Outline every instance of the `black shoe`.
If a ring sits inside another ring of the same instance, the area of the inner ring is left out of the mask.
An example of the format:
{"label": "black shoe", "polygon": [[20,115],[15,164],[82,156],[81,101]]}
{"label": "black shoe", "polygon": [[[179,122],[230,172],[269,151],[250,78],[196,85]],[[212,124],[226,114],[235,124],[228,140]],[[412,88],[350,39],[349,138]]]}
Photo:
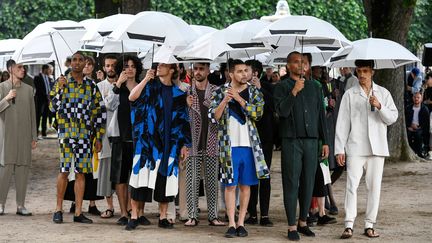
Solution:
{"label": "black shoe", "polygon": [[76,207],[74,202],[72,202],[71,205],[69,212],[70,213],[75,213],[75,209]]}
{"label": "black shoe", "polygon": [[307,218],[306,223],[307,221],[307,226],[312,227],[314,226],[314,222],[315,224],[318,220],[318,214],[315,214],[309,213],[309,216]]}
{"label": "black shoe", "polygon": [[125,229],[126,230],[130,231],[136,229],[136,228],[139,224],[138,220],[136,219],[130,219],[130,220],[126,226]]}
{"label": "black shoe", "polygon": [[128,224],[128,218],[124,216],[120,218],[119,218],[117,222],[118,225],[124,226]]}
{"label": "black shoe", "polygon": [[291,241],[299,241],[300,239],[300,237],[297,231],[295,230],[291,231],[288,231],[288,239]]}
{"label": "black shoe", "polygon": [[297,231],[302,234],[309,237],[315,237],[315,233],[311,231],[309,227],[308,226],[304,226],[302,227],[298,225],[297,227]]}
{"label": "black shoe", "polygon": [[331,205],[328,211],[329,214],[332,215],[338,215],[338,208],[336,206],[332,205],[332,207]]}
{"label": "black shoe", "polygon": [[88,224],[92,224],[93,222],[92,220],[86,217],[82,214],[78,215],[80,216],[74,216],[73,218],[73,222],[82,223]]}
{"label": "black shoe", "polygon": [[260,221],[260,225],[262,226],[269,227],[273,227],[273,223],[270,221],[269,217],[261,217]]}
{"label": "black shoe", "polygon": [[236,230],[237,232],[237,236],[242,237],[244,237],[248,236],[248,232],[246,230],[243,226],[239,226]]}
{"label": "black shoe", "polygon": [[140,216],[138,219],[138,223],[141,225],[149,225],[152,223],[144,216]]}
{"label": "black shoe", "polygon": [[317,225],[320,225],[333,224],[337,222],[336,219],[337,218],[326,216],[328,215],[323,215],[322,217],[318,217]]}
{"label": "black shoe", "polygon": [[100,216],[101,214],[101,213],[98,209],[96,205],[94,206],[89,206],[88,213],[93,215]]}
{"label": "black shoe", "polygon": [[166,229],[173,229],[174,226],[165,218],[163,219],[162,220],[160,219],[159,218],[158,227]]}
{"label": "black shoe", "polygon": [[53,218],[53,222],[58,224],[63,223],[63,213],[62,211],[58,211],[54,213]]}
{"label": "black shoe", "polygon": [[243,222],[246,224],[255,225],[258,223],[258,220],[256,216],[255,217],[251,216]]}
{"label": "black shoe", "polygon": [[237,231],[235,227],[231,226],[232,227],[229,227],[225,234],[225,237],[228,238],[233,238],[237,236]]}

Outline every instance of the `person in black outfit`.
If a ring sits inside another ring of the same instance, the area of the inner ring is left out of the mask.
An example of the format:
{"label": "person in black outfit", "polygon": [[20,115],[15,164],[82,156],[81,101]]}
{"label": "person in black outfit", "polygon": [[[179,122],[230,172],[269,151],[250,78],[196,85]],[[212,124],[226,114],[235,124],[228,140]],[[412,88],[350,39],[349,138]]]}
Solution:
{"label": "person in black outfit", "polygon": [[[38,133],[39,125],[41,124],[41,134],[43,138],[47,136],[46,132],[47,128],[47,118],[49,114],[48,103],[49,105],[49,94],[51,89],[50,84],[52,81],[49,75],[49,65],[46,64],[42,66],[42,70],[40,74],[34,78],[35,87],[36,91],[35,97],[36,109],[36,129]],[[42,119],[42,123],[40,123]]]}
{"label": "person in black outfit", "polygon": [[[261,144],[267,166],[270,170],[273,150],[273,125],[274,121],[273,86],[270,82],[265,79],[259,80],[263,69],[262,64],[256,60],[247,60],[245,63],[249,68],[250,82],[258,88],[264,94],[264,113],[260,120],[256,122],[257,129],[261,140]],[[260,179],[258,185],[251,186],[251,193],[248,208],[249,218],[244,222],[247,224],[258,224],[257,215],[258,194],[260,201],[260,215],[261,213],[260,225],[265,226],[273,226],[273,224],[269,218],[269,208],[271,187],[270,182],[270,178],[265,179]]]}
{"label": "person in black outfit", "polygon": [[418,92],[413,95],[413,104],[407,107],[405,112],[406,120],[406,124],[409,142],[410,146],[418,156],[424,158],[424,148],[429,149],[429,130],[430,126],[429,111],[426,105],[422,103],[422,92]]}

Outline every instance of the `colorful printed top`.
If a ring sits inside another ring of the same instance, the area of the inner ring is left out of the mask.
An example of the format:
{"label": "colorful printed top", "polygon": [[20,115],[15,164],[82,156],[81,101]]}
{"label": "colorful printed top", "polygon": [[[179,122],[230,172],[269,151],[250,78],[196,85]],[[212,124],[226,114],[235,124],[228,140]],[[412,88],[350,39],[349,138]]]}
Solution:
{"label": "colorful printed top", "polygon": [[80,86],[70,73],[66,78],[67,82],[63,89],[59,89],[57,81],[52,91],[50,92],[51,100],[49,107],[52,112],[56,112],[56,116],[58,125],[58,138],[61,139],[67,138],[84,139],[91,139],[95,138],[101,141],[102,136],[105,132],[106,118],[107,118],[106,109],[101,94],[94,81],[86,77],[83,78],[83,82]]}
{"label": "colorful printed top", "polygon": [[[231,141],[229,135],[229,116],[228,105],[226,106],[221,118],[217,121],[215,117],[215,111],[223,99],[230,84],[225,84],[225,85],[213,92],[209,109],[209,117],[213,123],[218,123],[218,133],[220,157],[220,181],[226,184],[232,183],[234,176],[231,153]],[[248,127],[251,147],[253,151],[255,162],[255,166],[258,180],[259,179],[269,178],[270,173],[265,161],[258,132],[255,123],[262,115],[263,113],[264,102],[263,95],[255,86],[248,85],[249,95],[249,99],[246,103],[246,109],[241,108],[246,116],[246,123]]]}

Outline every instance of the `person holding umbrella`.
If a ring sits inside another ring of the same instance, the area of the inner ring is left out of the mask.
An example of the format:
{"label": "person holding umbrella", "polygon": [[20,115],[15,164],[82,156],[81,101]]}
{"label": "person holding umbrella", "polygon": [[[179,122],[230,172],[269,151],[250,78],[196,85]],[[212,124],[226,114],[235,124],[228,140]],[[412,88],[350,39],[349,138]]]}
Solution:
{"label": "person holding umbrella", "polygon": [[24,206],[31,161],[31,150],[36,148],[37,139],[36,130],[36,122],[35,107],[32,87],[22,82],[24,75],[24,68],[22,64],[17,64],[12,59],[7,61],[7,68],[10,74],[10,78],[0,84],[0,215],[3,215],[11,178],[13,173],[15,174],[17,214],[23,216],[28,216],[33,215]]}
{"label": "person holding umbrella", "polygon": [[96,152],[100,152],[102,145],[101,141],[102,136],[105,132],[106,114],[104,103],[101,95],[94,81],[88,78],[82,73],[85,66],[85,58],[82,53],[77,52],[72,55],[71,72],[66,76],[61,76],[50,94],[51,97],[50,110],[57,113],[58,129],[58,134],[60,149],[60,170],[57,179],[57,204],[53,219],[54,223],[63,223],[63,198],[67,187],[68,175],[73,163],[75,175],[75,201],[76,207],[73,221],[80,223],[92,223],[92,220],[86,217],[82,213],[82,206],[85,184],[85,174],[93,172],[92,163],[92,140],[96,138],[95,147]]}
{"label": "person holding umbrella", "polygon": [[389,151],[387,141],[387,127],[395,122],[398,116],[398,111],[395,105],[392,97],[389,91],[373,82],[372,78],[374,73],[374,60],[355,60],[356,71],[358,75],[359,83],[345,92],[341,102],[336,126],[335,147],[335,153],[337,162],[340,167],[346,164],[347,172],[347,179],[345,201],[345,229],[340,238],[346,239],[351,238],[353,234],[354,221],[357,215],[357,189],[364,170],[366,183],[367,199],[364,234],[371,238],[379,237],[379,235],[374,229],[379,206],[381,183],[385,157],[389,156]]}

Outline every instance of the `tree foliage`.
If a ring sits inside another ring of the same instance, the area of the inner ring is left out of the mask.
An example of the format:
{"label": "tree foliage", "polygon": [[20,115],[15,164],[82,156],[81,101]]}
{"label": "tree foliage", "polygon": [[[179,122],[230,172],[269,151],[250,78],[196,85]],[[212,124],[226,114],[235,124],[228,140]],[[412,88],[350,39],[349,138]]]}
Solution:
{"label": "tree foliage", "polygon": [[429,0],[417,0],[417,4],[414,13],[414,15],[408,36],[408,40],[407,44],[410,49],[414,51],[421,47],[425,43],[432,42],[432,30],[431,26],[432,22],[432,2]]}
{"label": "tree foliage", "polygon": [[70,20],[79,21],[94,17],[94,0],[34,0],[30,1],[22,0],[5,0],[0,2],[0,39],[13,38],[22,38],[36,27],[37,25],[47,21],[66,20],[66,19]]}

